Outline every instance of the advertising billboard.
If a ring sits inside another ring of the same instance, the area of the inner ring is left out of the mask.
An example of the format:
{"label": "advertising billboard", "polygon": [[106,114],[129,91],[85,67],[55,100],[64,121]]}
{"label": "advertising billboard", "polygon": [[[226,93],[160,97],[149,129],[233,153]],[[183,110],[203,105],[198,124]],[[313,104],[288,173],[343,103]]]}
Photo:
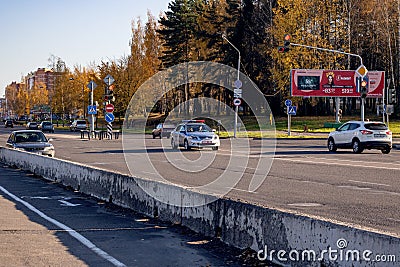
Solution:
{"label": "advertising billboard", "polygon": [[[291,80],[291,96],[316,97],[359,97],[360,93],[357,90],[357,79],[358,75],[352,70],[327,70],[305,69],[293,69],[290,74]],[[385,73],[382,71],[369,71],[366,76],[368,83],[367,87],[368,91],[367,97],[382,97],[385,84]]]}

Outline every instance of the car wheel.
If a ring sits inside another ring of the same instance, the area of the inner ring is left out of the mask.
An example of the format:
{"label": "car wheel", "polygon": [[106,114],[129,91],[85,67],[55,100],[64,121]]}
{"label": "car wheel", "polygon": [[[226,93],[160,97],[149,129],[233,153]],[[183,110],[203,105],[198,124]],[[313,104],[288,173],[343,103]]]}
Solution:
{"label": "car wheel", "polygon": [[389,147],[387,147],[383,149],[380,151],[384,154],[389,154],[391,150],[391,148]]}
{"label": "car wheel", "polygon": [[175,143],[174,139],[172,137],[171,142],[171,146],[173,150],[174,148],[174,150],[178,148],[178,147]]}
{"label": "car wheel", "polygon": [[215,151],[219,149],[219,148],[220,147],[216,146],[211,148],[213,149],[211,150],[215,150]]}
{"label": "car wheel", "polygon": [[352,145],[352,149],[354,153],[362,153],[363,149],[361,145],[359,139],[358,141],[357,139],[353,141]]}
{"label": "car wheel", "polygon": [[334,138],[329,138],[328,140],[328,144],[327,144],[329,152],[333,152],[337,151],[337,148],[333,139]]}
{"label": "car wheel", "polygon": [[184,146],[185,150],[190,150],[191,148],[187,140],[184,141]]}

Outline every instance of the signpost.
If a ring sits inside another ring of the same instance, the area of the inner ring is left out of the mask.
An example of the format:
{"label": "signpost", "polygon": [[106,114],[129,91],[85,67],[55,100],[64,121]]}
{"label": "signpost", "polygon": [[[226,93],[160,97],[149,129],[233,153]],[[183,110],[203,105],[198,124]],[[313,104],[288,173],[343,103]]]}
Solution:
{"label": "signpost", "polygon": [[291,115],[296,115],[297,108],[296,106],[292,106],[292,101],[290,99],[286,99],[288,100],[285,100],[285,106],[287,107],[288,123],[288,136],[292,135],[291,134]]}
{"label": "signpost", "polygon": [[[97,86],[97,85],[94,81],[90,81],[87,86],[90,90],[90,106],[95,106],[94,103],[93,98],[94,90]],[[93,111],[91,115],[90,113],[90,134],[93,138],[95,128],[94,125],[95,120],[94,116],[97,112],[95,114]]]}
{"label": "signpost", "polygon": [[114,105],[109,102],[114,101],[114,97],[110,97],[111,94],[113,89],[112,86],[115,80],[114,79],[109,73],[103,80],[106,85],[104,97],[105,103],[105,119],[107,123],[107,133],[108,139],[112,139],[112,130],[113,132],[112,123],[115,118],[113,113],[114,109]]}

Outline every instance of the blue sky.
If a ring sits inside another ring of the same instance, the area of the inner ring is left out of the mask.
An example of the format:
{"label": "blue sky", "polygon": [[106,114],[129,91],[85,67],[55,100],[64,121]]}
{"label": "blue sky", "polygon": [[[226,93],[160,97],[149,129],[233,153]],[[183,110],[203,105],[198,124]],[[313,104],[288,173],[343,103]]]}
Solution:
{"label": "blue sky", "polygon": [[13,81],[21,82],[21,77],[40,67],[47,67],[50,56],[54,55],[61,58],[71,68],[75,65],[87,66],[94,62],[98,64],[101,60],[116,59],[129,54],[129,40],[131,36],[131,22],[139,17],[145,22],[148,10],[157,18],[162,11],[167,11],[168,3],[172,0],[116,0],[112,1],[98,0],[0,0],[0,34],[1,38],[0,45],[0,98],[4,95],[6,86]]}

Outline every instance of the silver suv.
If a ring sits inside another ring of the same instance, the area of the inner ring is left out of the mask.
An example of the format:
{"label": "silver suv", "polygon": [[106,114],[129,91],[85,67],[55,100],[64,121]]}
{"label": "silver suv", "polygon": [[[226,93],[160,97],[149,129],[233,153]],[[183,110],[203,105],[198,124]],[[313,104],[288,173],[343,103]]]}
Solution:
{"label": "silver suv", "polygon": [[327,145],[329,151],[333,152],[337,150],[337,148],[348,148],[352,149],[354,153],[361,153],[365,149],[378,149],[382,151],[382,153],[386,154],[390,153],[392,146],[392,133],[384,123],[380,122],[358,121],[350,121],[345,123],[336,130],[329,134]]}
{"label": "silver suv", "polygon": [[87,130],[87,124],[85,120],[74,120],[70,126],[70,130],[72,131],[83,130]]}

